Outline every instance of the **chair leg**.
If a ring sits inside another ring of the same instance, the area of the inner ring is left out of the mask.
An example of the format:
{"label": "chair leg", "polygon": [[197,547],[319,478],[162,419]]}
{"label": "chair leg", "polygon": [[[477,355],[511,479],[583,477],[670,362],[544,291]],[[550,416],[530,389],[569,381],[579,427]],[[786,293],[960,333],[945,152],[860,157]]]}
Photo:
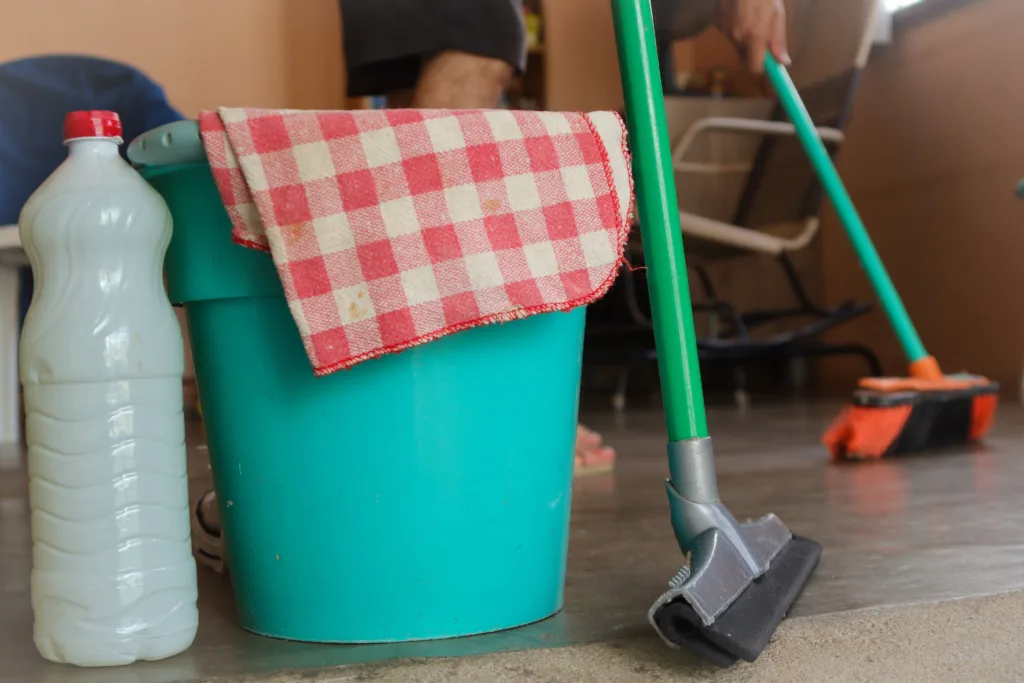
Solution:
{"label": "chair leg", "polygon": [[779,261],[784,271],[787,280],[795,296],[801,307],[810,314],[825,317],[829,315],[829,311],[822,308],[817,305],[812,301],[799,277],[795,267],[791,260],[784,251],[779,257]]}
{"label": "chair leg", "polygon": [[709,322],[707,336],[711,338],[718,338],[721,333],[721,317],[719,305],[714,287],[706,268],[700,264],[687,264],[697,275],[706,301],[693,305],[694,310],[705,311],[708,315]]}
{"label": "chair leg", "polygon": [[636,357],[634,356],[620,366],[614,394],[611,401],[613,410],[617,413],[624,413],[626,409],[626,399],[629,380],[632,372],[636,364]]}
{"label": "chair leg", "polygon": [[691,266],[697,274],[699,280],[706,296],[712,301],[717,301],[717,294],[712,281],[706,267],[701,264],[693,264]]}
{"label": "chair leg", "polygon": [[708,311],[710,318],[710,323],[708,337],[714,339],[718,338],[722,335],[721,324],[725,319],[733,328],[732,333],[739,338],[744,339],[749,337],[749,331],[742,315],[736,312],[730,304],[719,300],[712,280],[705,266],[698,264],[690,265],[697,275],[706,298],[706,302],[693,305],[694,310]]}
{"label": "chair leg", "polygon": [[747,390],[747,381],[745,369],[743,365],[737,363],[733,369],[733,374],[734,390],[733,395],[736,408],[742,411],[747,409],[750,405],[750,396]]}
{"label": "chair leg", "polygon": [[616,413],[623,413],[626,409],[628,383],[631,378],[632,373],[638,365],[652,358],[656,361],[656,356],[653,351],[641,351],[631,355],[627,362],[620,366],[615,390],[612,399],[612,407]]}
{"label": "chair leg", "polygon": [[802,356],[797,356],[789,358],[789,379],[791,387],[797,395],[802,395],[806,392],[808,383],[808,367],[807,358]]}
{"label": "chair leg", "polygon": [[613,410],[617,413],[624,413],[626,409],[626,400],[628,384],[634,364],[632,359],[620,367],[615,390],[613,394],[611,403]]}
{"label": "chair leg", "polygon": [[616,388],[612,396],[611,403],[614,412],[618,414],[624,413],[626,409],[626,392],[631,370],[631,366],[627,364],[619,368],[619,374],[616,385]]}

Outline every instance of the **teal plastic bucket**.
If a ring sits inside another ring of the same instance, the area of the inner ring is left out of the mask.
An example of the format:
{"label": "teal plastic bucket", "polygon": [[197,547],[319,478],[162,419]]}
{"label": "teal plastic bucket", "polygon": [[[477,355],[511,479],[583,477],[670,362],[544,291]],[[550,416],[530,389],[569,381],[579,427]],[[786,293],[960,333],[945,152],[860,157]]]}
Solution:
{"label": "teal plastic bucket", "polygon": [[170,299],[185,308],[240,623],[250,631],[279,638],[323,642],[390,642],[453,637],[507,629],[547,618],[562,607],[584,319],[584,309],[469,330],[321,378],[315,378],[269,255],[232,244],[230,223],[206,163],[144,168],[143,173],[168,202],[175,228],[165,264]]}

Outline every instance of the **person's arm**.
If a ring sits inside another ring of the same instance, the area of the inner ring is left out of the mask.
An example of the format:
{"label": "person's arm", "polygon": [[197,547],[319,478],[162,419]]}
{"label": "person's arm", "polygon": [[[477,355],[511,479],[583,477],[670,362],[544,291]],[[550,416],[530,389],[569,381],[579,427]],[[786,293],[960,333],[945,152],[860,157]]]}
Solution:
{"label": "person's arm", "polygon": [[652,0],[656,29],[657,34],[676,40],[684,40],[695,36],[710,26],[715,25],[732,40],[753,72],[760,73],[764,70],[765,53],[769,51],[782,63],[788,65],[790,61],[787,50],[785,7],[782,0]]}
{"label": "person's arm", "polygon": [[781,64],[790,65],[790,60],[787,47],[787,32],[786,11],[782,0],[718,0],[717,24],[720,30],[733,41],[754,73],[762,73],[764,69],[765,56],[769,51]]}

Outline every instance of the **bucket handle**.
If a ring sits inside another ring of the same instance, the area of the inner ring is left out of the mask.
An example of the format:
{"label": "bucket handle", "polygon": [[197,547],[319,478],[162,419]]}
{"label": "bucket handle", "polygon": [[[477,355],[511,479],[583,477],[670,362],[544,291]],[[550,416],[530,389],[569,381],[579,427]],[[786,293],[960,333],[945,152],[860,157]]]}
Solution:
{"label": "bucket handle", "polygon": [[130,161],[138,166],[172,165],[194,163],[205,163],[207,159],[200,136],[198,123],[192,119],[173,122],[160,126],[138,136],[129,145],[127,155]]}

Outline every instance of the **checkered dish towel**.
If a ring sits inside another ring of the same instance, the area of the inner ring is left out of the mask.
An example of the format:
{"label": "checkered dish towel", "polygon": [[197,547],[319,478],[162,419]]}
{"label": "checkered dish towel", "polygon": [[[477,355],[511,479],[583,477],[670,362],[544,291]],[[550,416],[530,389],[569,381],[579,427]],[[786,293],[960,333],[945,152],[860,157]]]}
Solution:
{"label": "checkered dish towel", "polygon": [[388,353],[399,351],[467,328],[586,305],[602,297],[614,281],[628,232],[632,185],[623,121],[614,113],[407,110],[293,111],[224,108],[200,114],[202,139],[238,244],[270,251],[315,373],[324,375]]}

